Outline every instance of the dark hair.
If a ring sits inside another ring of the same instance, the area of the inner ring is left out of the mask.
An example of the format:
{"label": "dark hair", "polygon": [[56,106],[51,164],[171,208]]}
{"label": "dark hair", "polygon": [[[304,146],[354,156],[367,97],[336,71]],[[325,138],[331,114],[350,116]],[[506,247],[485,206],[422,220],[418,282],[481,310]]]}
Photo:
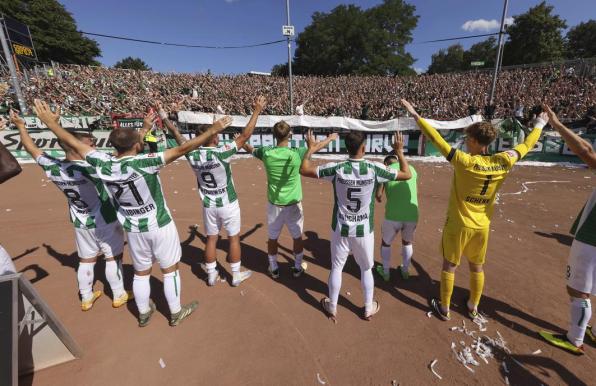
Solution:
{"label": "dark hair", "polygon": [[[392,154],[385,157],[383,163],[388,166],[389,165],[395,162],[397,162],[398,162],[397,156]],[[393,161],[395,161],[394,162],[390,162]]]}
{"label": "dark hair", "polygon": [[362,145],[366,140],[366,136],[364,132],[358,131],[350,131],[345,138],[345,145],[348,152],[350,156],[354,156],[359,150]]}
{"label": "dark hair", "polygon": [[136,144],[140,142],[139,133],[135,129],[129,128],[117,128],[111,131],[109,136],[109,140],[113,147],[120,153],[122,153],[131,150]]}
{"label": "dark hair", "polygon": [[288,123],[282,120],[282,121],[277,122],[273,127],[273,133],[277,141],[280,141],[286,139],[290,133],[291,129],[291,128]]}
{"label": "dark hair", "polygon": [[497,129],[489,122],[484,121],[480,122],[477,122],[465,128],[465,132],[469,137],[473,138],[480,144],[486,146],[490,145],[495,139],[497,135]]}

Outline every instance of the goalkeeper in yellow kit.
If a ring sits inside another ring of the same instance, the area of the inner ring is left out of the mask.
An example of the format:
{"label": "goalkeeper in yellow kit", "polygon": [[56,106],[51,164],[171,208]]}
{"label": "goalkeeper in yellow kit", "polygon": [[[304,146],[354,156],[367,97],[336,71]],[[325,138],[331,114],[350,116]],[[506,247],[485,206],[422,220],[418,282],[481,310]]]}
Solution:
{"label": "goalkeeper in yellow kit", "polygon": [[431,125],[419,116],[411,104],[402,98],[401,103],[416,120],[422,132],[454,167],[454,174],[446,220],[442,235],[441,248],[444,260],[441,274],[440,301],[431,298],[431,306],[441,320],[450,320],[449,306],[454,286],[455,271],[462,255],[467,257],[470,270],[470,295],[467,302],[468,315],[473,319],[479,316],[477,309],[482,294],[484,283],[483,267],[487,248],[490,222],[492,216],[496,194],[507,175],[518,160],[522,158],[534,147],[540,136],[542,129],[548,121],[547,113],[541,113],[534,123],[534,128],[522,144],[518,145],[511,150],[492,155],[488,154],[488,146],[496,139],[497,131],[489,122],[476,122],[465,129],[465,143],[468,153],[450,146]]}

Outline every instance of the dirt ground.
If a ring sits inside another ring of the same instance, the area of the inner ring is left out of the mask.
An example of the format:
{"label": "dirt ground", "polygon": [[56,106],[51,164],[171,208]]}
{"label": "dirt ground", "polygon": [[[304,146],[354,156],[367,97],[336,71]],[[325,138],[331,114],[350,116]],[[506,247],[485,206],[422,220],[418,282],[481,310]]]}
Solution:
{"label": "dirt ground", "polygon": [[[167,326],[168,309],[161,288],[161,275],[154,269],[152,287],[159,312],[146,329],[137,328],[135,304],[115,310],[111,306],[109,289],[89,313],[80,312],[75,271],[77,262],[72,231],[66,211],[66,200],[35,165],[25,165],[23,174],[0,186],[1,242],[57,315],[84,351],[84,358],[50,368],[21,379],[23,385],[188,385],[192,384],[279,385],[391,385],[393,380],[400,384],[503,384],[505,374],[512,385],[594,384],[596,347],[586,344],[586,356],[576,357],[539,340],[536,330],[564,331],[568,322],[568,301],[565,292],[565,270],[570,241],[568,229],[593,188],[596,176],[583,168],[517,166],[503,186],[493,221],[486,268],[486,289],[480,308],[490,319],[485,334],[495,338],[500,331],[512,355],[497,352],[497,357],[479,365],[472,374],[456,361],[450,342],[471,344],[469,336],[449,329],[467,320],[461,307],[468,288],[468,269],[464,265],[457,271],[452,322],[427,317],[427,298],[438,294],[441,262],[438,249],[452,175],[449,164],[413,163],[419,172],[419,198],[421,215],[414,246],[414,276],[405,283],[394,270],[389,285],[377,279],[375,296],[381,303],[381,311],[370,323],[361,319],[362,303],[358,266],[351,260],[344,271],[337,325],[331,322],[322,314],[318,301],[326,295],[329,266],[330,217],[332,210],[332,189],[328,183],[303,178],[307,274],[296,280],[289,274],[291,239],[285,230],[281,239],[281,278],[275,281],[266,275],[266,190],[264,169],[256,159],[235,159],[233,169],[242,212],[243,265],[256,273],[237,289],[224,282],[208,288],[199,265],[203,257],[201,208],[192,171],[184,161],[163,169],[162,181],[183,245],[181,268],[183,302],[199,299],[199,311],[177,328]],[[108,288],[103,272],[103,263],[96,264],[96,289]],[[230,272],[225,260],[226,240],[222,239],[219,245],[220,270]],[[131,287],[132,270],[129,254],[125,253],[125,285]],[[376,205],[377,248],[384,205]],[[394,266],[401,258],[399,244],[393,244]],[[437,358],[435,369],[444,379],[435,378],[428,365]],[[501,363],[504,359],[510,373],[506,374]],[[191,231],[192,224],[199,224],[198,233]]]}

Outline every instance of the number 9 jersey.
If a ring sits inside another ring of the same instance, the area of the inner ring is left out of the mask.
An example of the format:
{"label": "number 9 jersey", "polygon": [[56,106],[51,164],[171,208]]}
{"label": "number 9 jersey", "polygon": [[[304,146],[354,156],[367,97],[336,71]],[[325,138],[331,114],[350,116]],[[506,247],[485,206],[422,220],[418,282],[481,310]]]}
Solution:
{"label": "number 9 jersey", "polygon": [[334,189],[334,204],[332,222],[332,229],[343,237],[363,237],[374,231],[374,215],[375,195],[377,184],[393,181],[397,178],[397,170],[388,169],[382,164],[361,159],[350,159],[339,163],[329,163],[318,167],[317,176],[333,183]]}
{"label": "number 9 jersey", "polygon": [[237,197],[233,182],[231,170],[228,159],[237,153],[236,141],[230,142],[232,143],[217,147],[202,147],[197,150],[190,152],[186,156],[197,178],[199,192],[205,208],[220,208],[236,201]]}
{"label": "number 9 jersey", "polygon": [[117,158],[102,152],[95,150],[86,155],[87,162],[94,167],[98,176],[108,188],[112,196],[117,213],[118,219],[125,231],[135,233],[153,231],[164,227],[172,221],[172,217],[164,196],[159,175],[159,171],[165,164],[163,152]]}
{"label": "number 9 jersey", "polygon": [[108,193],[95,173],[95,169],[84,161],[64,161],[51,157],[44,153],[35,160],[45,172],[49,180],[53,182],[67,197],[71,222],[75,228],[86,229],[101,228],[116,221],[116,212],[110,201]]}

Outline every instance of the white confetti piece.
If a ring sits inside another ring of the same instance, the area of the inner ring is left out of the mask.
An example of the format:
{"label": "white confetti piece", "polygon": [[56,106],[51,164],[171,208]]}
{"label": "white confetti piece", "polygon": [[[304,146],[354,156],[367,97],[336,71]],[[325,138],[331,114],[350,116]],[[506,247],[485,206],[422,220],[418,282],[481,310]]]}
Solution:
{"label": "white confetti piece", "polygon": [[430,312],[426,312],[428,313],[426,314],[428,318],[431,318],[432,316],[432,311],[428,311]]}
{"label": "white confetti piece", "polygon": [[321,378],[321,377],[319,373],[317,373],[317,381],[321,384],[323,385],[327,383]]}
{"label": "white confetti piece", "polygon": [[430,363],[429,367],[432,373],[437,377],[442,380],[442,377],[438,374],[434,368],[438,361],[439,360],[435,359]]}
{"label": "white confetti piece", "polygon": [[539,349],[535,351],[531,354],[535,355],[538,355],[542,353],[543,352]]}
{"label": "white confetti piece", "polygon": [[11,209],[6,209],[6,212],[10,212],[13,210]]}
{"label": "white confetti piece", "polygon": [[507,374],[509,373],[508,366],[507,368],[506,362],[503,361],[502,364],[503,371]]}
{"label": "white confetti piece", "polygon": [[162,369],[166,367],[166,365],[162,358],[159,359],[159,364]]}
{"label": "white confetti piece", "polygon": [[172,193],[177,194],[178,194],[178,191],[176,190]]}
{"label": "white confetti piece", "polygon": [[244,296],[245,294],[244,290],[241,290],[240,292],[241,296]]}
{"label": "white confetti piece", "polygon": [[346,295],[351,296],[351,292],[347,291],[346,294]]}

